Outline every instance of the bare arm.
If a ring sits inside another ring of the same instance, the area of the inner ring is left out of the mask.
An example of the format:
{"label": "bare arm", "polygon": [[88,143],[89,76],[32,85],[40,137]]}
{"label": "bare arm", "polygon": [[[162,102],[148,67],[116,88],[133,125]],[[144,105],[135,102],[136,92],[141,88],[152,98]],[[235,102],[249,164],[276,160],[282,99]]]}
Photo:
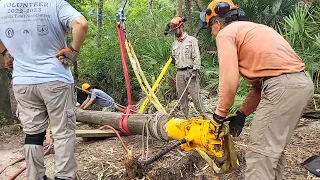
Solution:
{"label": "bare arm", "polygon": [[72,22],[72,42],[71,44],[74,49],[79,52],[82,44],[83,44],[84,41],[88,30],[88,23],[86,19],[84,17],[80,16],[78,17],[76,17]]}
{"label": "bare arm", "polygon": [[0,53],[2,53],[6,48],[1,40],[0,41]]}
{"label": "bare arm", "polygon": [[82,104],[82,105],[78,108],[83,109],[84,106],[89,102],[90,98],[87,98]]}
{"label": "bare arm", "polygon": [[71,44],[73,48],[74,49],[79,52],[80,48],[84,41],[87,33],[88,27],[88,23],[86,19],[75,9],[71,6],[68,2],[60,0],[60,2],[58,5],[58,14],[60,22],[66,29],[72,29],[72,38],[73,40]]}
{"label": "bare arm", "polygon": [[92,97],[86,105],[85,105],[83,109],[85,110],[86,109],[92,105],[94,103],[95,99],[93,98]]}
{"label": "bare arm", "polygon": [[[6,52],[4,54],[4,58],[3,58],[6,69],[7,67],[11,72],[13,69],[13,63],[14,59],[9,52],[10,51],[6,51],[5,52],[6,48],[2,41],[0,39],[0,53]],[[1,56],[3,55],[1,54],[0,54]]]}

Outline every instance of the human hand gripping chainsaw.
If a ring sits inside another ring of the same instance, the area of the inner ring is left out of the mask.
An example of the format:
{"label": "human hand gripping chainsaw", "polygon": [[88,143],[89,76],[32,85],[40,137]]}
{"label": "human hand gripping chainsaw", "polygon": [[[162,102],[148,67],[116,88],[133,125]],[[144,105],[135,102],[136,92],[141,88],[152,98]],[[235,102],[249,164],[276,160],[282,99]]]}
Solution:
{"label": "human hand gripping chainsaw", "polygon": [[230,133],[233,137],[238,137],[241,133],[245,123],[245,120],[247,116],[245,114],[238,110],[236,113],[231,115],[224,119],[226,120],[223,121],[229,121]]}
{"label": "human hand gripping chainsaw", "polygon": [[11,72],[13,69],[13,63],[14,59],[11,55],[9,51],[6,49],[1,53],[3,55],[5,62],[5,67],[9,69]]}
{"label": "human hand gripping chainsaw", "polygon": [[70,66],[72,66],[76,61],[77,56],[79,53],[80,52],[76,50],[70,45],[66,48],[62,49],[58,52],[57,52],[56,56],[60,61],[63,65]]}

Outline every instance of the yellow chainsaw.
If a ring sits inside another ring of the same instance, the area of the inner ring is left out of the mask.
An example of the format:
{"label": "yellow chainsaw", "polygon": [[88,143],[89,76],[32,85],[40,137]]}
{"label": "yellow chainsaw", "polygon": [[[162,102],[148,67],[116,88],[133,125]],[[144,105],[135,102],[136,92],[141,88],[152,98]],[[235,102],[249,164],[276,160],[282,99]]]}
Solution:
{"label": "yellow chainsaw", "polygon": [[173,149],[179,146],[185,151],[197,151],[208,163],[213,169],[217,173],[222,173],[230,169],[238,167],[239,165],[238,159],[234,147],[234,145],[229,132],[229,127],[228,123],[218,123],[212,119],[208,120],[204,119],[202,117],[185,120],[187,119],[172,118],[168,121],[165,126],[167,135],[171,138],[177,141],[169,147],[165,148],[160,152],[151,158],[147,160],[143,160],[139,161],[140,166],[145,166],[150,164],[154,162]]}

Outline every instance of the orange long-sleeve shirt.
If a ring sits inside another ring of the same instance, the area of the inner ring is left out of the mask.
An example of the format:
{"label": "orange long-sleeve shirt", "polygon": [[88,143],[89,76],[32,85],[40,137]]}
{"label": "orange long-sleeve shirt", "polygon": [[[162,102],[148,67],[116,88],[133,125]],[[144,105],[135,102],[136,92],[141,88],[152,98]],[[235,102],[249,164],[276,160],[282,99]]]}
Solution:
{"label": "orange long-sleeve shirt", "polygon": [[246,79],[252,86],[243,104],[240,109],[244,114],[248,115],[254,112],[260,101],[260,91],[261,81],[264,77],[277,76],[286,73],[290,73],[299,72],[305,69],[305,65],[299,56],[294,51],[287,41],[273,29],[265,25],[244,21],[237,22],[234,22],[228,25],[219,32],[217,36],[216,41],[218,51],[219,65],[219,103],[215,114],[222,116],[226,116],[234,102],[234,98],[236,94],[239,82],[240,75]]}

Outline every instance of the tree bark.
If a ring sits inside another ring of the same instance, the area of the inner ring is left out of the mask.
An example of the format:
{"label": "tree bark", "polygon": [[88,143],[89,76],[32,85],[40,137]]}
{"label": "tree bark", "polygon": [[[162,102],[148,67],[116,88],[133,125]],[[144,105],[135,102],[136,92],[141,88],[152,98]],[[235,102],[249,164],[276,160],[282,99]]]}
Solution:
{"label": "tree bark", "polygon": [[194,32],[192,20],[192,11],[191,4],[191,0],[185,0],[186,12],[187,12],[188,20],[188,24],[187,22],[188,26],[188,30],[189,34],[193,34]]}
{"label": "tree bark", "polygon": [[[0,95],[0,125],[3,124],[12,124],[13,122],[13,118],[11,108],[10,98],[8,82],[8,73],[6,69],[4,67],[4,60],[2,55],[0,55],[0,88],[1,86]],[[4,119],[4,123],[3,121]]]}
{"label": "tree bark", "polygon": [[183,5],[183,1],[181,0],[177,0],[177,16],[182,16],[183,12],[182,14],[182,10],[183,8],[182,9]]}
{"label": "tree bark", "polygon": [[102,35],[101,37],[102,24],[102,20],[103,4],[103,0],[99,0],[98,2],[97,15],[97,27],[96,46],[99,47],[101,46],[101,39]]}
{"label": "tree bark", "polygon": [[[148,130],[151,136],[159,140],[170,140],[165,131],[165,125],[169,117],[165,114],[162,116],[158,116],[159,118],[154,117],[158,117],[154,115],[142,114],[131,114],[128,119],[128,128],[132,134],[146,134],[147,130]],[[102,125],[109,125],[113,127],[118,130],[120,130],[119,125],[119,121],[123,114],[122,113],[112,112],[95,111],[87,110],[77,110],[76,118],[77,116],[77,121],[86,123]]]}

